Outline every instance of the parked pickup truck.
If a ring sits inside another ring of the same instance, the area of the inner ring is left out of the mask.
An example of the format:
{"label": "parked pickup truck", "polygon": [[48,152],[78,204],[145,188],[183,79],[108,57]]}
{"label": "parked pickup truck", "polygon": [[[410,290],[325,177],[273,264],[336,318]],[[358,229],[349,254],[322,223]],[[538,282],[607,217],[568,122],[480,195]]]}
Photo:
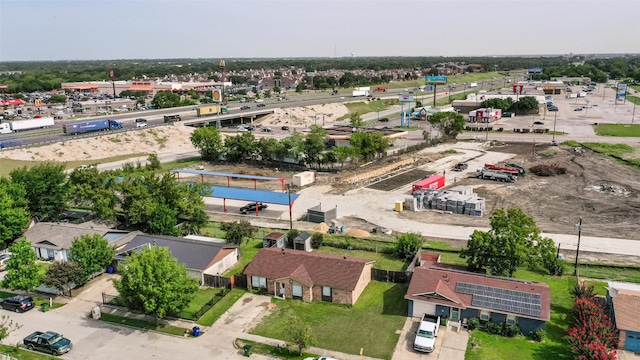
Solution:
{"label": "parked pickup truck", "polygon": [[37,350],[49,353],[55,356],[58,356],[66,353],[70,351],[72,347],[71,341],[60,334],[51,331],[43,332],[36,331],[23,339],[24,345],[30,350]]}
{"label": "parked pickup truck", "polygon": [[440,317],[432,315],[424,314],[422,318],[415,338],[414,345],[414,350],[429,353],[435,351],[435,344],[440,324]]}

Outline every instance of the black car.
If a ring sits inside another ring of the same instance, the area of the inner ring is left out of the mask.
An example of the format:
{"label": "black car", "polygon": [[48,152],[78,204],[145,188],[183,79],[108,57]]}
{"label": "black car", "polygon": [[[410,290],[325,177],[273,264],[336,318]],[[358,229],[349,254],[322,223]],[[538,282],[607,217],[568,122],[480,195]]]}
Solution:
{"label": "black car", "polygon": [[534,121],[533,125],[544,125],[544,123],[540,121]]}
{"label": "black car", "polygon": [[29,296],[21,295],[17,295],[4,299],[0,300],[0,308],[17,312],[23,312],[27,311],[31,309],[35,306],[33,299]]}
{"label": "black car", "polygon": [[263,103],[259,103],[258,102],[257,107],[264,107],[267,106]]}
{"label": "black car", "polygon": [[259,212],[267,208],[267,205],[263,203],[254,203],[252,202],[240,208],[240,214],[247,214],[250,212],[255,212],[256,210],[256,205],[257,207]]}
{"label": "black car", "polygon": [[281,129],[284,130],[289,130],[289,126],[282,126]]}
{"label": "black car", "polygon": [[246,105],[244,106],[243,106],[239,109],[244,110],[250,110],[251,108],[251,107]]}
{"label": "black car", "polygon": [[383,122],[389,122],[389,119],[385,117],[382,118],[378,121]]}

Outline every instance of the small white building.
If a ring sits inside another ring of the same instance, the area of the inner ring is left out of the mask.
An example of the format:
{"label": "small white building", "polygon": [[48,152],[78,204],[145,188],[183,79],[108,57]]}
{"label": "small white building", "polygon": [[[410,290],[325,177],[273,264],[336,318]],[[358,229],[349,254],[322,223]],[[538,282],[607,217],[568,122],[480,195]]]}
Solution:
{"label": "small white building", "polygon": [[473,110],[469,112],[468,119],[469,122],[480,122],[487,123],[496,121],[502,118],[502,110],[493,108],[481,108],[479,109]]}

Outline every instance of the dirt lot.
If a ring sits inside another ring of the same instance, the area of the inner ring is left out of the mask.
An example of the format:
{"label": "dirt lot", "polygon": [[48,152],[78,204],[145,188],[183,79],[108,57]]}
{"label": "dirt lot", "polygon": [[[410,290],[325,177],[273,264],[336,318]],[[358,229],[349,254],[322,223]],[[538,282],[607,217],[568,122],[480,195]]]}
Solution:
{"label": "dirt lot", "polygon": [[[586,236],[608,236],[631,239],[640,239],[638,219],[640,212],[640,170],[627,166],[620,165],[613,160],[588,151],[577,151],[573,148],[562,146],[557,147],[535,146],[535,155],[533,144],[516,143],[490,149],[492,150],[517,154],[511,161],[528,169],[537,164],[554,164],[566,168],[567,174],[549,177],[541,177],[528,173],[513,183],[504,183],[472,178],[458,179],[457,185],[473,186],[476,193],[486,198],[486,213],[491,214],[495,209],[516,207],[533,217],[542,231],[557,233],[572,233],[581,216],[583,220],[582,234]],[[421,221],[474,226],[489,226],[489,217],[479,218],[431,212],[422,212],[418,213],[404,212],[403,216]]]}

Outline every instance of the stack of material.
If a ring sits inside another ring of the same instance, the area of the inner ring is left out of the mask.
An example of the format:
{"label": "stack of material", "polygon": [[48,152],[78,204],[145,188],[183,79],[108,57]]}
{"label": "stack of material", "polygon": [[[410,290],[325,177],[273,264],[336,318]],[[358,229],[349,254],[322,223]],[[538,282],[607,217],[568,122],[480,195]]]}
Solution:
{"label": "stack of material", "polygon": [[457,187],[449,190],[442,191],[434,190],[422,190],[413,194],[413,198],[416,200],[419,209],[428,209],[444,211],[455,213],[483,217],[485,210],[485,199],[477,196],[471,187]]}

